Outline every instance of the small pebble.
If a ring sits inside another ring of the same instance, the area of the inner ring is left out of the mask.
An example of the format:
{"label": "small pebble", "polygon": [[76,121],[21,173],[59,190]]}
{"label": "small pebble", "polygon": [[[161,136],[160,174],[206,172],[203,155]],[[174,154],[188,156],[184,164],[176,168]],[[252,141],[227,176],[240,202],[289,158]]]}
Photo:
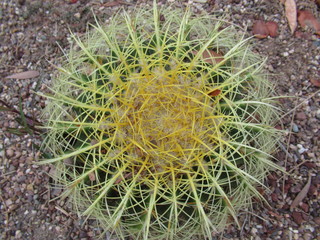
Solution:
{"label": "small pebble", "polygon": [[314,232],[315,231],[314,227],[310,226],[306,226],[306,229],[311,230],[309,231]]}
{"label": "small pebble", "polygon": [[314,220],[316,224],[320,226],[320,217],[315,217]]}
{"label": "small pebble", "polygon": [[14,151],[10,148],[11,149],[7,149],[6,152],[6,156],[8,157],[12,157],[14,155]]}
{"label": "small pebble", "polygon": [[23,154],[19,151],[16,151],[15,156],[17,158],[18,158]]}
{"label": "small pebble", "polygon": [[253,235],[257,235],[255,234],[259,231],[257,229],[253,227],[251,230],[251,232]]}
{"label": "small pebble", "polygon": [[319,47],[320,47],[320,40],[317,40],[313,41],[314,46]]}
{"label": "small pebble", "polygon": [[75,18],[80,19],[81,17],[80,13],[75,13],[74,16]]}
{"label": "small pebble", "polygon": [[19,239],[20,238],[22,237],[22,234],[20,230],[17,230],[15,233],[15,238]]}
{"label": "small pebble", "polygon": [[309,150],[305,148],[300,144],[297,144],[299,154],[300,153],[301,154]]}
{"label": "small pebble", "polygon": [[307,153],[308,157],[313,158],[315,157],[315,154],[311,152],[309,152]]}
{"label": "small pebble", "polygon": [[305,120],[307,117],[305,113],[303,112],[298,112],[296,115],[296,119],[301,120]]}
{"label": "small pebble", "polygon": [[316,113],[316,118],[320,120],[320,109],[318,109]]}
{"label": "small pebble", "polygon": [[299,129],[297,125],[295,124],[293,124],[292,127],[292,131],[296,133],[300,132],[299,131]]}
{"label": "small pebble", "polygon": [[11,199],[7,199],[6,201],[5,199],[5,203],[7,207],[11,205],[13,204],[11,203],[13,203]]}
{"label": "small pebble", "polygon": [[311,240],[313,238],[312,234],[308,233],[306,233],[303,235],[303,239],[306,240]]}

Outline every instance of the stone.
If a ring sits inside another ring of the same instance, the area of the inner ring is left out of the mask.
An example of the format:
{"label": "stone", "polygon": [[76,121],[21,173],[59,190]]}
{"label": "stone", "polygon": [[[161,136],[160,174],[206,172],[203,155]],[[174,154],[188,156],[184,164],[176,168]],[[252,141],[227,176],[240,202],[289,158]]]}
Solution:
{"label": "stone", "polygon": [[298,112],[296,115],[296,119],[299,120],[305,120],[307,117],[305,113],[303,112]]}
{"label": "stone", "polygon": [[303,222],[303,218],[301,213],[300,212],[296,212],[296,211],[292,213],[292,215],[294,222],[298,224],[299,225]]}
{"label": "stone", "polygon": [[309,210],[309,205],[305,203],[301,203],[300,206],[303,211],[307,213]]}
{"label": "stone", "polygon": [[303,238],[305,240],[311,240],[313,238],[312,234],[308,233],[304,233]]}
{"label": "stone", "polygon": [[15,233],[15,238],[17,239],[22,238],[22,234],[20,230],[17,230]]}
{"label": "stone", "polygon": [[11,149],[7,149],[6,152],[6,156],[8,157],[12,157],[14,155],[14,151],[10,148]]}
{"label": "stone", "polygon": [[316,224],[320,226],[320,217],[315,217],[314,220]]}
{"label": "stone", "polygon": [[80,19],[81,18],[81,14],[78,12],[79,13],[75,13],[74,16],[75,18]]}
{"label": "stone", "polygon": [[19,151],[16,151],[15,156],[17,158],[18,158],[23,154]]}
{"label": "stone", "polygon": [[300,132],[299,131],[299,127],[295,124],[293,124],[292,127],[292,131],[296,133]]}
{"label": "stone", "polygon": [[5,199],[5,203],[8,208],[11,204],[12,206],[12,202],[13,203],[11,199],[7,199],[6,201]]}
{"label": "stone", "polygon": [[251,233],[254,235],[256,235],[258,231],[257,229],[253,227],[251,230]]}
{"label": "stone", "polygon": [[316,113],[316,118],[320,120],[320,109],[318,109]]}

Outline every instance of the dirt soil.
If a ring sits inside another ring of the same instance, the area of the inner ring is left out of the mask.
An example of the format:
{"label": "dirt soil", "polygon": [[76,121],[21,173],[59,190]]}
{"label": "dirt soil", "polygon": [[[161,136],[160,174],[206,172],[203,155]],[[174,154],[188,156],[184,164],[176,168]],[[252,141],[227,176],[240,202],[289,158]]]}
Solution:
{"label": "dirt soil", "polygon": [[[0,102],[1,110],[10,109],[12,111],[0,111],[0,239],[37,239],[41,240],[66,239],[97,239],[101,230],[92,219],[87,221],[72,212],[67,199],[56,198],[61,192],[57,189],[49,189],[51,166],[39,166],[34,164],[40,156],[38,147],[41,143],[41,139],[32,128],[27,129],[23,127],[28,123],[30,127],[40,120],[41,110],[46,104],[46,99],[33,93],[45,91],[53,76],[54,66],[59,64],[62,51],[70,47],[70,31],[80,35],[85,32],[88,23],[94,23],[93,11],[102,23],[122,7],[132,8],[137,4],[151,7],[152,1],[137,1],[55,0],[1,0],[0,7]],[[275,95],[288,96],[280,99],[280,103],[283,113],[279,127],[287,132],[276,156],[279,165],[284,166],[289,174],[274,171],[268,178],[265,184],[270,187],[271,192],[262,192],[269,203],[256,202],[251,209],[240,214],[239,219],[242,225],[240,229],[233,225],[214,239],[302,239],[307,240],[320,239],[320,104],[319,81],[320,43],[319,37],[310,30],[298,27],[295,34],[291,34],[285,14],[284,5],[278,0],[196,0],[186,1],[162,0],[158,4],[172,4],[180,9],[189,3],[196,15],[202,12],[225,14],[228,21],[247,28],[247,37],[252,36],[252,27],[257,20],[274,21],[279,26],[277,36],[272,38],[254,39],[255,51],[267,58],[266,69],[270,74],[270,80],[277,84]],[[320,21],[319,1],[309,0],[298,0],[298,9],[308,10]],[[40,76],[30,79],[9,79],[4,77],[28,70],[40,71]],[[300,192],[306,192],[297,207],[290,209],[291,204]],[[116,239],[109,234],[102,239]],[[310,186],[305,188],[310,176]],[[21,110],[26,117],[21,119]]]}

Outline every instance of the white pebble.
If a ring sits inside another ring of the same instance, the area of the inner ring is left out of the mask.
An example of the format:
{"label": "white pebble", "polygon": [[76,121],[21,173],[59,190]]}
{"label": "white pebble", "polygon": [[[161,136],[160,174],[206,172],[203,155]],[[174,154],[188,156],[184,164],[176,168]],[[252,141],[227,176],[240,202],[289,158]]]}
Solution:
{"label": "white pebble", "polygon": [[22,234],[20,230],[17,230],[15,233],[15,238],[18,239],[22,237]]}
{"label": "white pebble", "polygon": [[255,234],[259,231],[255,228],[252,228],[251,231],[252,234],[255,235],[257,235]]}
{"label": "white pebble", "polygon": [[303,147],[301,144],[297,144],[298,149],[299,148],[298,152],[301,154],[307,151],[308,151],[308,149]]}

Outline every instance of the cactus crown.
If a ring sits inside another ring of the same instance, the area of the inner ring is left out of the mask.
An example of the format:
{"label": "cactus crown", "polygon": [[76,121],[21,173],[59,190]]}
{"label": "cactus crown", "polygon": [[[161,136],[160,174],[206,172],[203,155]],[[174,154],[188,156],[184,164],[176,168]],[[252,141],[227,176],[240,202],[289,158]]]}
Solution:
{"label": "cactus crown", "polygon": [[189,11],[182,13],[177,10],[160,10],[155,6],[152,11],[140,9],[131,17],[127,12],[114,16],[106,28],[97,24],[83,39],[73,36],[78,48],[70,51],[67,62],[63,68],[59,68],[61,73],[54,81],[46,112],[49,117],[47,126],[48,131],[44,149],[54,155],[42,163],[53,163],[57,170],[56,180],[66,188],[65,193],[69,195],[80,214],[91,216],[99,220],[107,230],[114,231],[121,239],[131,235],[136,239],[189,239],[201,234],[211,239],[212,233],[225,229],[230,215],[237,223],[237,212],[242,208],[250,206],[252,197],[261,197],[254,187],[262,181],[270,169],[276,167],[269,159],[279,137],[274,127],[277,112],[270,97],[271,87],[261,71],[263,61],[251,51],[249,43],[236,27],[214,19],[209,16],[192,17]]}

